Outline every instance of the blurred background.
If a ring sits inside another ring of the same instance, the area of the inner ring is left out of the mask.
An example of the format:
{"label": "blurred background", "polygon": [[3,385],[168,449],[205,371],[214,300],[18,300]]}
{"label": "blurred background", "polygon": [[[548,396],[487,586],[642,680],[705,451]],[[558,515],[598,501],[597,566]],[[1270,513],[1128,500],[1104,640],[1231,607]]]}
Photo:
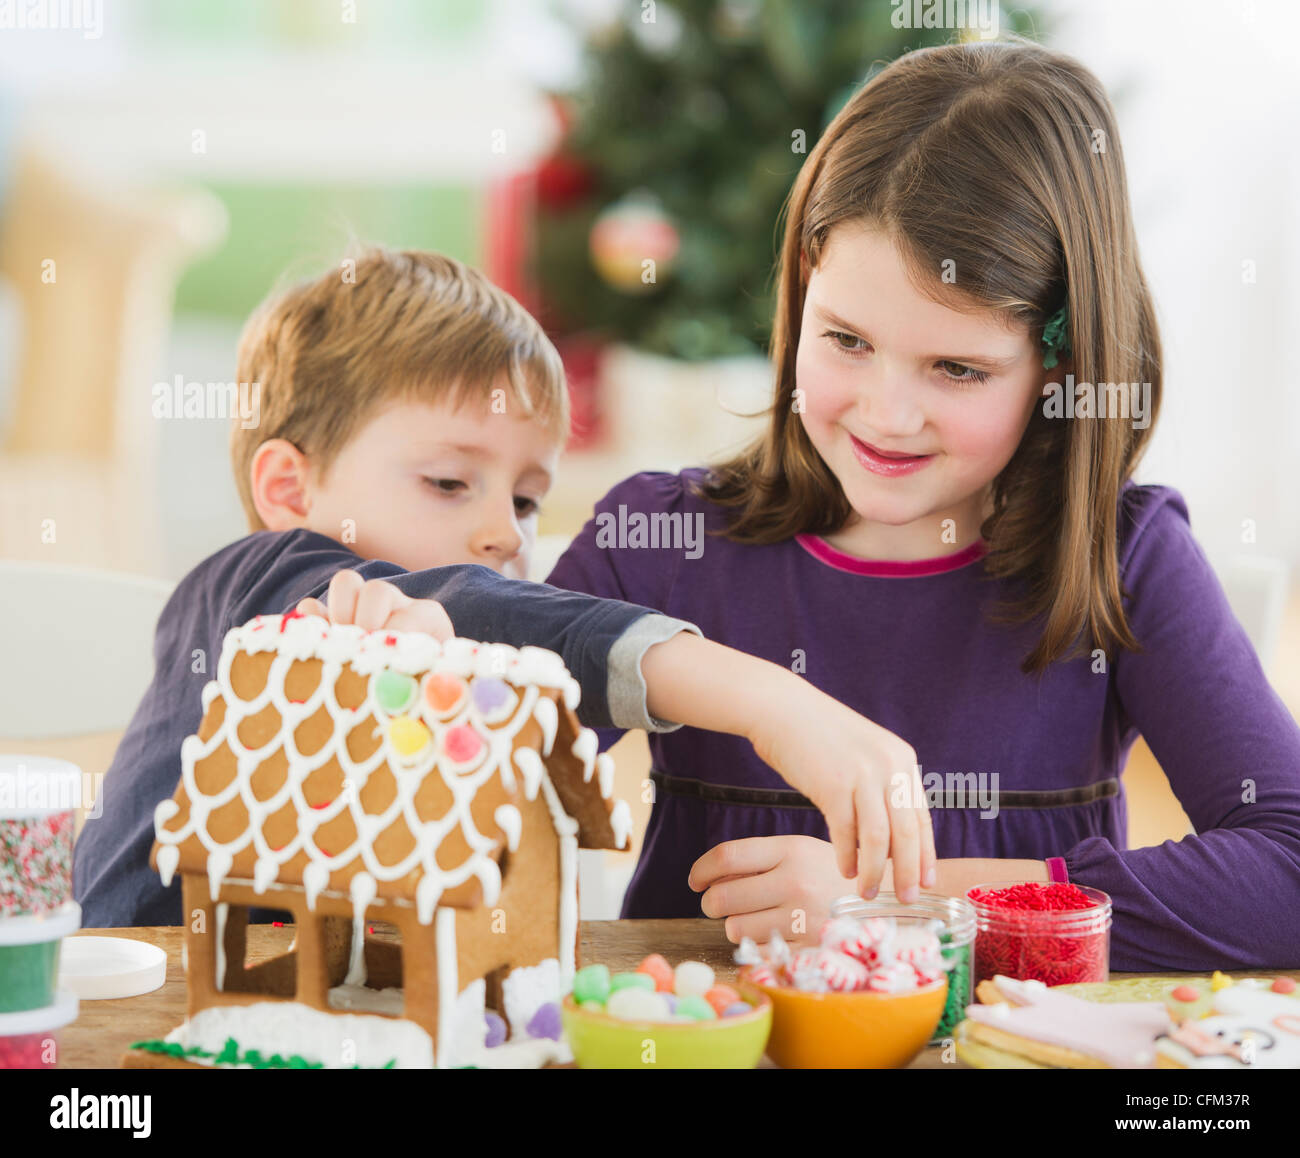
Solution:
{"label": "blurred background", "polygon": [[[233,381],[236,335],[252,307],[279,284],[335,266],[352,239],[444,251],[481,268],[541,317],[566,358],[574,411],[574,434],[543,518],[538,579],[612,483],[636,471],[699,464],[751,436],[772,384],[766,354],[779,208],[806,152],[855,86],[906,49],[948,40],[954,31],[895,29],[890,0],[355,0],[66,0],[5,10],[56,13],[58,27],[0,27],[0,561],[124,571],[164,586],[246,530],[227,463],[228,417],[158,415],[155,386]],[[1300,713],[1300,392],[1288,384],[1289,342],[1300,313],[1300,59],[1284,0],[1169,5],[1138,0],[1044,0],[998,13],[998,24],[1076,55],[1103,80],[1117,109],[1145,268],[1158,302],[1166,355],[1166,405],[1138,481],[1172,484],[1187,497],[1195,528],[1283,699]],[[1140,745],[1127,771],[1135,846],[1189,831],[1150,754]],[[47,740],[101,771],[112,752],[112,709],[94,738],[70,721],[37,728],[14,692],[0,734]],[[616,749],[622,793],[644,817],[645,737],[631,734]],[[583,902],[588,916],[617,903],[617,882]],[[130,677],[111,678],[130,707],[140,692]],[[656,284],[641,284],[643,258],[655,258]],[[45,631],[11,601],[7,618]]]}

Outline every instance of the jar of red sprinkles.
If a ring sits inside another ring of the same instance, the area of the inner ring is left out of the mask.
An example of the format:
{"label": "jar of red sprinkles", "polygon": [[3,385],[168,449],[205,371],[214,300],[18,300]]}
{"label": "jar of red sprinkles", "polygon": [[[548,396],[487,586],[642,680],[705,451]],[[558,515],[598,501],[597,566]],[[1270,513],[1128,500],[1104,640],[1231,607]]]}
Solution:
{"label": "jar of red sprinkles", "polygon": [[995,882],[974,887],[966,894],[976,913],[974,984],[1001,974],[1019,980],[1038,980],[1049,986],[1108,980],[1112,906],[1110,897],[1099,890],[1067,883]]}

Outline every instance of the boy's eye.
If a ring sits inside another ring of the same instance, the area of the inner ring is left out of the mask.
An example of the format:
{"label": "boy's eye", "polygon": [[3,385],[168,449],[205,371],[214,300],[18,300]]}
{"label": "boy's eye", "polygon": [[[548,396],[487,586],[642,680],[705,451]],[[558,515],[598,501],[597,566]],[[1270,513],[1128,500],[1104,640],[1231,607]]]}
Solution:
{"label": "boy's eye", "polygon": [[540,505],[538,501],[524,496],[515,496],[516,509],[522,517],[530,516],[540,510]]}
{"label": "boy's eye", "polygon": [[448,479],[438,479],[425,477],[424,482],[443,493],[450,494],[455,493],[459,490],[465,488],[466,484],[462,480]]}
{"label": "boy's eye", "polygon": [[939,363],[946,377],[955,382],[972,383],[981,383],[987,380],[990,376],[989,372],[978,370],[960,363],[945,360]]}

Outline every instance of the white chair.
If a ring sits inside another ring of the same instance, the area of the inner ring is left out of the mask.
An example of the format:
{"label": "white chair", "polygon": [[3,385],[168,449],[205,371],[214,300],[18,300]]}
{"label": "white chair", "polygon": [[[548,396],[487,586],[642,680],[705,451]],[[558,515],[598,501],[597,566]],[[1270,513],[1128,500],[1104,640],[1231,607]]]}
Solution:
{"label": "white chair", "polygon": [[153,676],[153,640],[157,621],[174,585],[154,578],[48,564],[0,560],[0,604],[5,610],[0,626],[0,732],[0,737],[59,740],[124,729]]}
{"label": "white chair", "polygon": [[0,306],[0,340],[7,341],[0,368],[0,551],[6,558],[151,571],[162,567],[164,546],[159,517],[157,462],[163,422],[152,413],[149,388],[160,376],[176,287],[189,264],[217,248],[227,232],[227,212],[219,199],[206,190],[167,191],[90,176],[64,152],[24,144],[15,149],[11,178],[0,218],[0,275],[8,284]]}
{"label": "white chair", "polygon": [[1266,673],[1272,669],[1279,643],[1289,580],[1289,567],[1285,561],[1274,557],[1239,554],[1232,556],[1211,556],[1211,562],[1223,586],[1231,608],[1245,630]]}

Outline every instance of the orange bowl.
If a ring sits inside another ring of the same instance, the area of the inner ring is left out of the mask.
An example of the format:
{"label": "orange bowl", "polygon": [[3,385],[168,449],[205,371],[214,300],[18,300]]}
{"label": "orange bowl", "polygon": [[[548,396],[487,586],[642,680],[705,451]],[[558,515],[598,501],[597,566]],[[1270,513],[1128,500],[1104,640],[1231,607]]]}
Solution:
{"label": "orange bowl", "polygon": [[818,993],[753,983],[747,968],[740,970],[739,979],[768,995],[773,1004],[773,1023],[766,1051],[771,1061],[784,1068],[902,1068],[913,1060],[933,1036],[944,1008],[948,986],[947,977],[923,988],[896,994],[866,992]]}

